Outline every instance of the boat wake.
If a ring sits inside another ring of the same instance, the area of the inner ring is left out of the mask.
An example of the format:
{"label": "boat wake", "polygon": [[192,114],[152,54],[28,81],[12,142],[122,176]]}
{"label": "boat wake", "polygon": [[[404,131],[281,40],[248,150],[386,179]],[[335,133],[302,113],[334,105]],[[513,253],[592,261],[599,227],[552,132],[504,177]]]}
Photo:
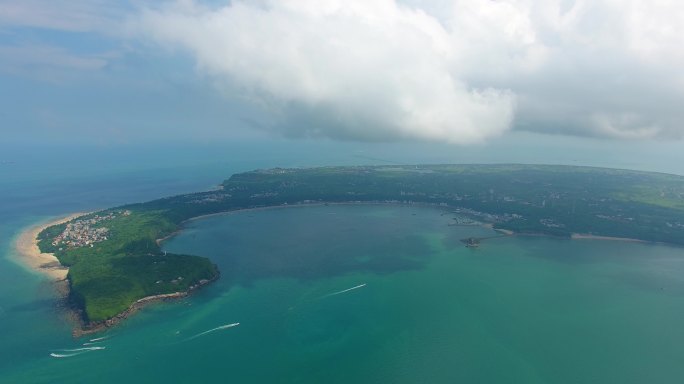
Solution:
{"label": "boat wake", "polygon": [[105,349],[105,347],[97,346],[93,347],[86,347],[71,349],[61,349],[58,351],[69,352],[75,352],[88,351],[101,350]]}
{"label": "boat wake", "polygon": [[367,285],[364,283],[347,289],[335,292],[322,296],[321,299],[337,295],[341,294],[354,290],[361,288]]}
{"label": "boat wake", "polygon": [[77,352],[79,353],[66,354],[50,353],[50,356],[57,358],[64,358],[76,356],[86,352]]}
{"label": "boat wake", "polygon": [[205,335],[214,332],[225,329],[234,327],[239,325],[241,323],[237,322],[239,323],[234,323],[222,325],[218,327],[205,331],[190,337],[184,340],[185,341],[189,341]]}
{"label": "boat wake", "polygon": [[89,342],[99,342],[107,339],[111,337],[109,336],[105,336],[101,337],[95,338],[89,340]]}
{"label": "boat wake", "polygon": [[93,339],[88,342],[83,343],[84,346],[92,345],[96,345],[104,342],[108,339],[105,338],[100,338],[96,339]]}
{"label": "boat wake", "polygon": [[83,347],[85,348],[65,349],[61,349],[56,352],[69,352],[67,353],[58,353],[54,352],[50,353],[50,357],[60,358],[64,358],[76,356],[81,354],[98,350],[104,350],[106,347]]}

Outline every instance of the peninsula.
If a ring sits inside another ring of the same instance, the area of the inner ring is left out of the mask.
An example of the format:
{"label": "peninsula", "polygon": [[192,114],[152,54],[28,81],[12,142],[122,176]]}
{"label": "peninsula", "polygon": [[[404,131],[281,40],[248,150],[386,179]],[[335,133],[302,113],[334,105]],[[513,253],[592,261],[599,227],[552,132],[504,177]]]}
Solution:
{"label": "peninsula", "polygon": [[40,252],[54,254],[63,267],[68,267],[69,301],[79,311],[86,329],[112,325],[138,306],[154,298],[178,297],[219,277],[218,268],[206,257],[162,252],[160,240],[181,230],[185,221],[200,216],[244,209],[305,204],[346,203],[430,204],[454,216],[455,223],[484,223],[502,231],[581,238],[621,238],[684,245],[684,177],[666,174],[586,167],[531,165],[409,165],[403,166],[357,166],[259,170],[233,175],[216,190],[168,197],[148,202],[123,206],[83,215],[60,224],[49,226],[36,236]]}

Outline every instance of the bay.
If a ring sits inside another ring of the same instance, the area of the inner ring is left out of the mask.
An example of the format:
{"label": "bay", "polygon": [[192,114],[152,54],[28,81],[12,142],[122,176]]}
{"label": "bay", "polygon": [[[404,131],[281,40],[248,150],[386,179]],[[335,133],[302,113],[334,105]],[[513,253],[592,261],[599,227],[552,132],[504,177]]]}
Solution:
{"label": "bay", "polygon": [[460,238],[492,234],[487,228],[447,226],[451,217],[434,208],[377,206],[327,206],[240,212],[189,222],[185,231],[167,242],[164,249],[208,256],[222,268],[222,279],[184,300],[150,306],[107,333],[73,340],[69,323],[58,307],[51,284],[14,262],[13,240],[23,228],[60,215],[210,188],[231,173],[260,167],[340,163],[339,158],[301,160],[298,153],[257,160],[262,154],[235,153],[209,158],[187,154],[166,164],[163,152],[156,152],[154,161],[112,156],[112,160],[84,165],[79,161],[50,163],[44,157],[2,168],[0,190],[0,253],[0,383],[108,382],[117,383],[230,381],[242,383],[395,382],[400,383],[503,382],[512,383],[673,382],[684,376],[678,357],[684,352],[684,336],[678,327],[684,314],[684,251],[661,245],[519,237],[487,240],[477,251],[461,247]]}
{"label": "bay", "polygon": [[[184,232],[164,244],[167,251],[201,254],[211,257],[224,272],[221,280],[183,301],[151,306],[103,336],[108,338],[94,345],[107,348],[65,358],[42,357],[8,377],[22,382],[89,381],[175,382],[228,380],[241,383],[454,382],[586,383],[593,382],[670,382],[684,374],[677,358],[682,352],[684,337],[678,330],[684,307],[680,299],[684,291],[684,259],[681,249],[655,245],[600,241],[580,241],[534,237],[510,237],[488,240],[478,249],[467,249],[457,241],[462,237],[492,235],[487,228],[447,226],[451,217],[434,208],[330,205],[326,206],[237,212],[190,222]],[[58,340],[65,349],[78,349],[86,339],[71,340]]]}

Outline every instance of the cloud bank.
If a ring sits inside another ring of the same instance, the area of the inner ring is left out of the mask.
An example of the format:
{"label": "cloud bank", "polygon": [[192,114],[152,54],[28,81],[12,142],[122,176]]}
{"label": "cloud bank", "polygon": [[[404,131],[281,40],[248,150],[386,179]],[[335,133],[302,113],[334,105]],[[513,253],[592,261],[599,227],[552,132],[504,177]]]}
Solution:
{"label": "cloud bank", "polygon": [[444,1],[436,0],[288,0],[235,0],[226,5],[210,6],[186,0],[144,10],[129,22],[132,32],[168,49],[192,55],[200,71],[226,91],[261,106],[268,123],[261,125],[288,135],[383,141],[414,139],[467,144],[498,136],[510,129],[621,138],[681,137],[684,99],[684,32],[684,6],[675,1],[559,0]]}

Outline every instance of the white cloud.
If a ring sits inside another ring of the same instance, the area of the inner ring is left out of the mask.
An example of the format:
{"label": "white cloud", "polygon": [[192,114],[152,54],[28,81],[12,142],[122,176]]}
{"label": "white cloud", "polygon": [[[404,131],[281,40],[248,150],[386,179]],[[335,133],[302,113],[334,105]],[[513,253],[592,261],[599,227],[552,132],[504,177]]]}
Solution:
{"label": "white cloud", "polygon": [[[514,108],[514,96],[505,88],[471,87],[453,72],[464,52],[454,45],[453,36],[434,18],[419,10],[399,5],[390,0],[376,1],[297,0],[284,2],[268,1],[258,4],[236,1],[230,6],[212,10],[186,2],[158,11],[147,11],[142,18],[142,25],[154,40],[172,47],[179,46],[193,54],[202,70],[219,79],[225,78],[255,99],[283,112],[278,125],[286,134],[372,140],[413,139],[444,140],[460,143],[478,141],[500,134],[509,128]],[[289,110],[299,111],[293,119]]]}
{"label": "white cloud", "polygon": [[234,1],[229,5],[209,7],[187,0],[145,11],[132,22],[134,31],[168,48],[189,53],[195,58],[199,69],[227,91],[255,101],[274,122],[271,127],[288,135],[319,136],[363,140],[423,139],[465,143],[479,141],[502,134],[513,126],[517,129],[622,138],[679,137],[684,133],[682,104],[684,97],[684,5],[676,1],[610,0],[403,0],[288,0]]}

